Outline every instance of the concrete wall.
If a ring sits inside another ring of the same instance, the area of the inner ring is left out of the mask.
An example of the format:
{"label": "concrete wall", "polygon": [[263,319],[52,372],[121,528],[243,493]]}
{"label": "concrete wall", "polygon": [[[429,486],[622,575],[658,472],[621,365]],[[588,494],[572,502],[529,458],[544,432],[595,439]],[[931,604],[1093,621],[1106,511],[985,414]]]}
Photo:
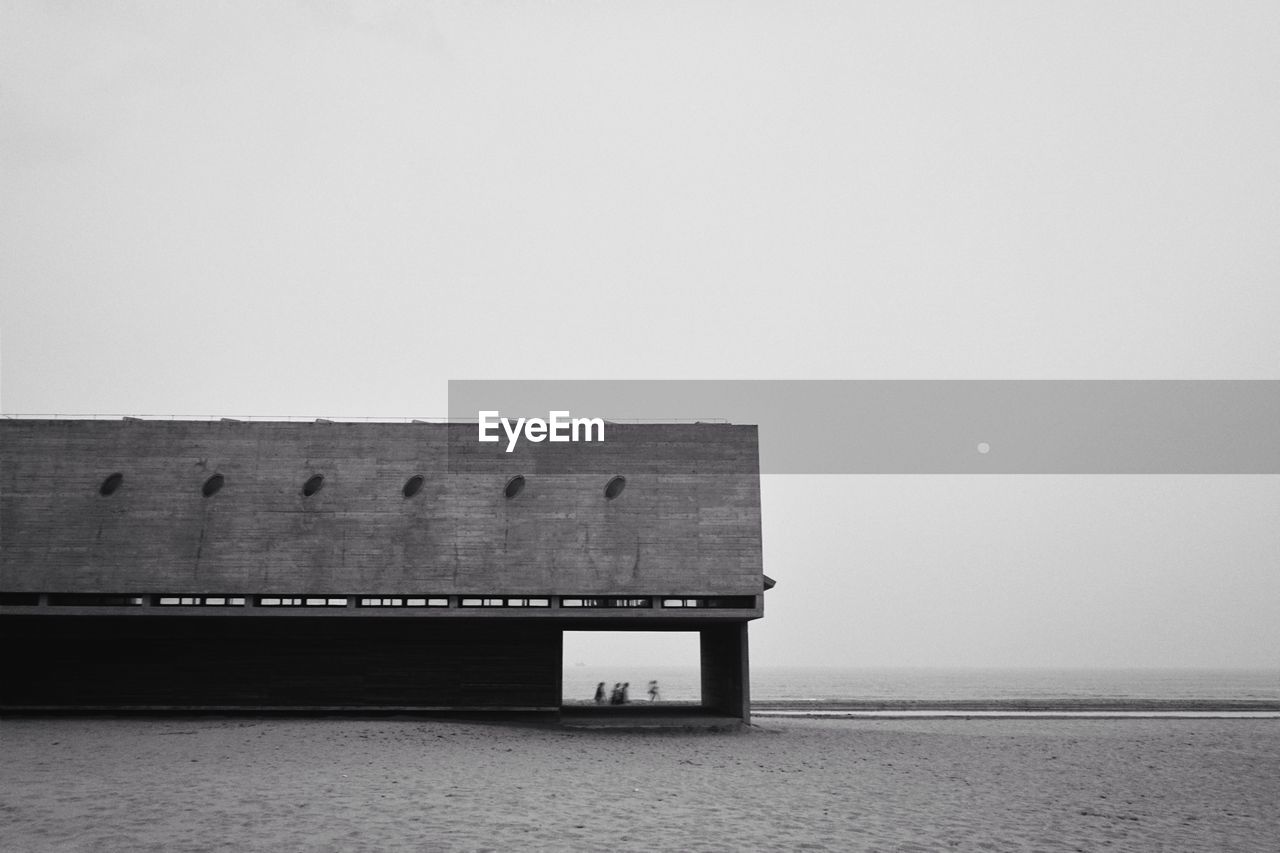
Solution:
{"label": "concrete wall", "polygon": [[[517,594],[758,595],[762,575],[757,441],[755,427],[714,424],[609,425],[604,444],[522,444],[514,454],[474,441],[475,425],[423,424],[0,420],[0,592],[268,593],[285,594]],[[627,477],[626,491],[614,501],[604,500],[603,489],[612,473]],[[213,497],[202,497],[201,484],[215,471],[225,477],[225,487]],[[515,473],[527,477],[524,493],[506,500],[502,488]],[[107,498],[98,488],[113,471],[125,474],[121,489]],[[407,500],[400,490],[414,473],[427,478],[421,493]],[[324,488],[304,498],[302,483],[314,473],[325,474]]]}

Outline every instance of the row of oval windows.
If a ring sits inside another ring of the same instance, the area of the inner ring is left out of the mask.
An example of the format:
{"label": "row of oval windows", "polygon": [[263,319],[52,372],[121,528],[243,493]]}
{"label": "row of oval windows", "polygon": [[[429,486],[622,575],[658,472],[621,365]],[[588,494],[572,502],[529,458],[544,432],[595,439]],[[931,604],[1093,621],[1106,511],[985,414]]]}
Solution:
{"label": "row of oval windows", "polygon": [[[221,474],[215,473],[206,479],[201,488],[202,495],[207,498],[221,490],[225,483],[225,477]],[[102,496],[113,495],[123,484],[124,474],[117,472],[108,476],[101,485],[99,491]],[[527,479],[522,475],[516,475],[507,482],[504,488],[504,496],[510,500],[523,492]],[[604,489],[605,499],[613,500],[621,494],[626,484],[626,477],[614,476],[607,483]],[[414,475],[408,479],[401,490],[405,498],[410,498],[417,494],[424,485],[425,479],[423,475]],[[302,489],[303,496],[309,497],[320,491],[324,483],[324,476],[316,473],[304,483]]]}

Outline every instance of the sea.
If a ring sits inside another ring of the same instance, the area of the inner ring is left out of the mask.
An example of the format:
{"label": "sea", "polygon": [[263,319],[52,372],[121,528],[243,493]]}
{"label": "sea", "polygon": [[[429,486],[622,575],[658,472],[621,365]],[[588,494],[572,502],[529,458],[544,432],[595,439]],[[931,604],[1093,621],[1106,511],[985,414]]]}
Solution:
{"label": "sea", "polygon": [[[1259,702],[1280,709],[1280,669],[1039,669],[983,668],[859,668],[754,666],[749,674],[752,705],[814,703],[829,706],[856,704],[910,705],[921,703],[962,703],[999,709],[1027,703],[1043,708],[1078,708],[1082,706],[1147,706],[1157,703],[1194,703],[1203,707]],[[590,703],[600,681],[610,691],[615,683],[628,683],[631,702],[649,702],[648,682],[657,681],[661,702],[697,702],[701,699],[699,670],[696,666],[568,665],[563,669],[562,694],[566,704]]]}

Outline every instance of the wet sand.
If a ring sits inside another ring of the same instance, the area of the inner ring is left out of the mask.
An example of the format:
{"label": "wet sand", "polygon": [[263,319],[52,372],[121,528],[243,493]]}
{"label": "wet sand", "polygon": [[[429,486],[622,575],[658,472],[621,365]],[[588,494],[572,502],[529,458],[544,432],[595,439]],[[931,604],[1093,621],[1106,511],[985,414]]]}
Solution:
{"label": "wet sand", "polygon": [[9,718],[0,720],[0,845],[4,850],[506,850],[510,849],[633,850],[1270,850],[1280,834],[1280,722],[1273,720],[854,720],[764,719],[741,733],[565,731],[553,726],[393,719],[174,718]]}

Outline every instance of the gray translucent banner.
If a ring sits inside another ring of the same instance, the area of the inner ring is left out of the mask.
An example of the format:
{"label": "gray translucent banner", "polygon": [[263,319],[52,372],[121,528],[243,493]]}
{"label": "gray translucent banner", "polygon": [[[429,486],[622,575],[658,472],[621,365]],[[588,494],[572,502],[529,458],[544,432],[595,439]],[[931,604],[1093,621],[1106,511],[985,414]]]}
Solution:
{"label": "gray translucent banner", "polygon": [[[1280,380],[1112,380],[1108,381],[1008,380],[450,380],[449,415],[454,421],[475,421],[481,411],[499,411],[502,417],[547,417],[553,410],[625,423],[672,422],[725,422],[759,425],[760,473],[773,474],[1280,474]],[[463,445],[478,439],[475,430],[459,432]]]}

